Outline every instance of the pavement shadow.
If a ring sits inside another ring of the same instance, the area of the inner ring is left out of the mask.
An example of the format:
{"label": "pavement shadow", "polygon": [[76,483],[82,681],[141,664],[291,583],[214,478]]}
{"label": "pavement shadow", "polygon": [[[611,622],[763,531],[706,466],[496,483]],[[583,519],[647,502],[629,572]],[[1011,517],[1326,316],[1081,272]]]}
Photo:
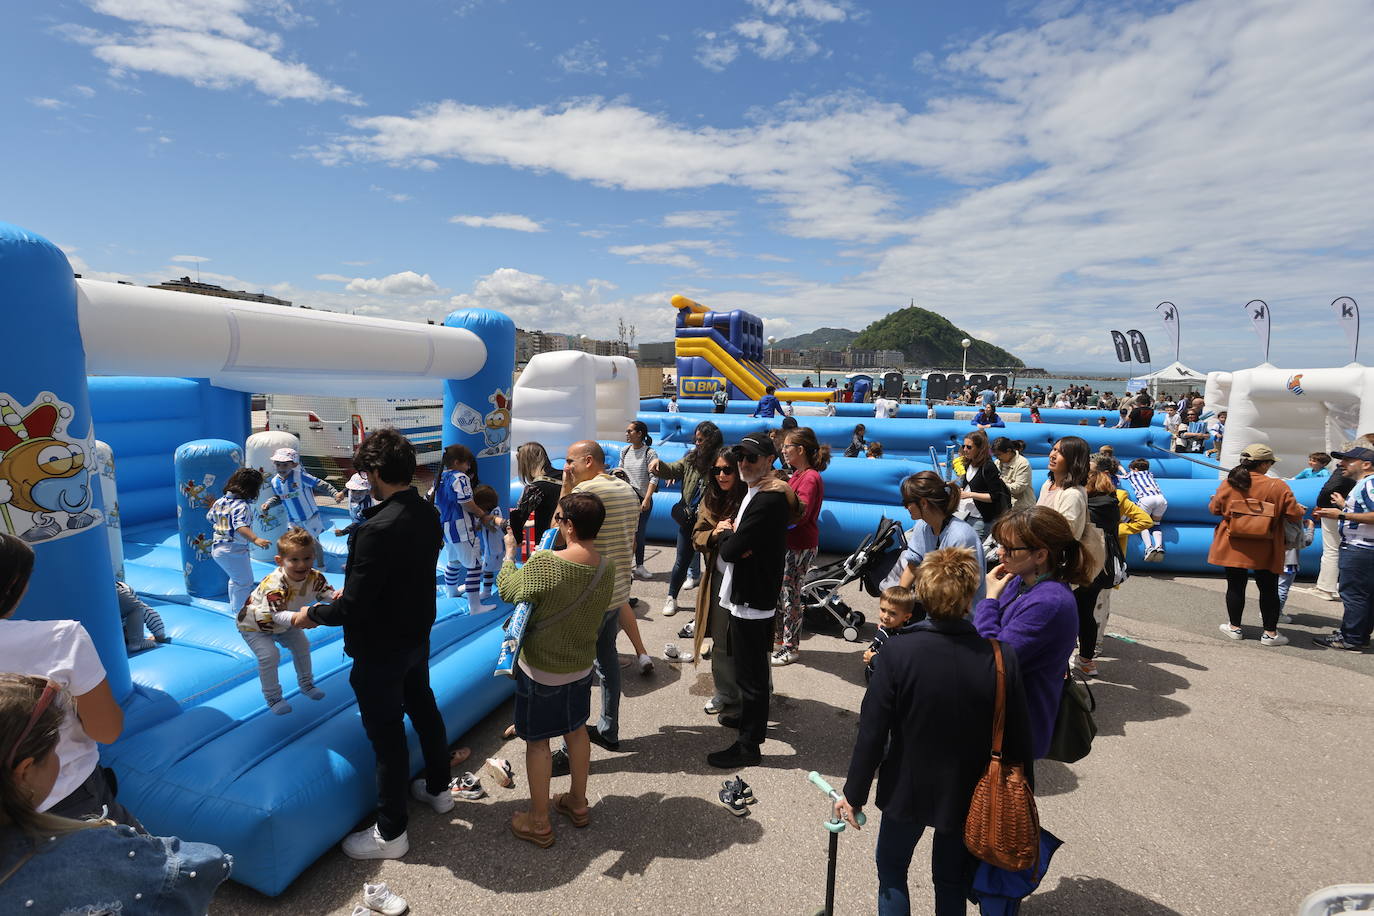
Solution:
{"label": "pavement shadow", "polygon": [[871,643],[871,638],[851,643],[839,637],[829,638],[818,634],[802,641],[800,664],[812,669],[824,672],[860,687],[865,687],[863,653]]}
{"label": "pavement shadow", "polygon": [[1076,916],[1087,913],[1113,914],[1113,916],[1179,916],[1178,911],[1120,886],[1106,879],[1074,875],[1062,878],[1053,890],[1037,892],[1023,902],[1021,911],[1029,916],[1048,916],[1055,913]]}
{"label": "pavement shadow", "polygon": [[1191,707],[1169,696],[1186,690],[1190,685],[1189,680],[1166,666],[1193,671],[1208,671],[1206,667],[1179,653],[1136,641],[1129,642],[1109,637],[1103,643],[1111,655],[1099,663],[1099,676],[1091,681],[1090,688],[1096,701],[1095,720],[1098,726],[1098,735],[1124,735],[1127,723],[1134,721],[1151,721],[1188,715]]}
{"label": "pavement shadow", "polygon": [[1078,778],[1071,768],[1062,762],[1041,758],[1034,763],[1035,785],[1035,797],[1040,798],[1066,794],[1076,789],[1079,784]]}
{"label": "pavement shadow", "polygon": [[[508,828],[511,816],[529,807],[527,797],[512,797],[456,808],[443,844],[413,844],[406,862],[448,868],[455,880],[502,893],[532,893],[566,885],[580,878],[591,864],[611,852],[616,856],[600,873],[613,880],[644,873],[656,859],[705,860],[736,845],[757,843],[763,837],[763,827],[751,817],[734,817],[718,805],[697,797],[668,797],[653,791],[640,796],[607,796],[594,799],[591,826],[575,830],[565,818],[554,816],[555,845],[543,850],[514,837]],[[475,853],[455,860],[450,850],[463,848]],[[466,840],[451,835],[467,831]]]}

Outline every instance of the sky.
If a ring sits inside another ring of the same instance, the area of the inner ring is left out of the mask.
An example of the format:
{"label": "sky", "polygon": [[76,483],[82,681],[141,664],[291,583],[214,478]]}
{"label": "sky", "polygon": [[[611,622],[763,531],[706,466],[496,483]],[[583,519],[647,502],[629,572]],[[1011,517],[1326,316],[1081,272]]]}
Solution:
{"label": "sky", "polygon": [[522,327],[615,339],[622,318],[640,342],[671,339],[676,292],[716,309],[748,308],[778,339],[824,326],[858,329],[913,301],[1038,366],[1067,371],[1116,368],[1109,330],[1143,330],[1157,369],[1175,355],[1154,306],[1165,299],[1179,307],[1182,361],[1203,371],[1256,365],[1262,356],[1244,304],[1259,297],[1271,306],[1273,363],[1304,368],[1347,363],[1351,350],[1329,304],[1343,295],[1374,309],[1374,35],[1374,0],[1197,0],[1193,2],[721,0],[674,4],[627,0],[398,0],[385,4],[267,0],[54,0],[11,6],[0,39],[0,123],[6,136],[0,218],[51,238],[85,277],[151,284],[182,275],[340,311],[424,321],[471,305],[504,310]]}

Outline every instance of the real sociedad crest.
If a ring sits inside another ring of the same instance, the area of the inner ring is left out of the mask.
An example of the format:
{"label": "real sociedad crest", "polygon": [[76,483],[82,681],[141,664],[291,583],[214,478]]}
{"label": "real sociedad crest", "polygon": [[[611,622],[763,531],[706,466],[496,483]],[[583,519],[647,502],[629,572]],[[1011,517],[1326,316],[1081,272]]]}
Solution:
{"label": "real sociedad crest", "polygon": [[1304,391],[1301,385],[1302,374],[1295,374],[1290,376],[1286,383],[1286,388],[1295,395],[1303,395]]}

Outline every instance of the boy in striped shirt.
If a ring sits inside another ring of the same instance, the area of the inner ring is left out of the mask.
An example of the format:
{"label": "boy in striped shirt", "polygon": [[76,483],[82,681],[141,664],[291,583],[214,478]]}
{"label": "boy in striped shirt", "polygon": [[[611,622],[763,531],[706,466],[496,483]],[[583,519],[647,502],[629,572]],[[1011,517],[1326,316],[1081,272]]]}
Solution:
{"label": "boy in striped shirt", "polygon": [[1147,512],[1155,522],[1154,526],[1140,533],[1144,546],[1144,560],[1148,562],[1161,562],[1165,554],[1162,535],[1159,525],[1167,509],[1168,505],[1151,470],[1148,458],[1135,458],[1129,465],[1129,469],[1123,479],[1130,487],[1134,495],[1134,502]]}
{"label": "boy in striped shirt", "polygon": [[324,553],[318,538],[324,529],[324,523],[313,495],[319,493],[332,497],[336,503],[342,502],[344,494],[326,481],[315,477],[301,469],[299,453],[294,448],[280,448],[271,457],[277,473],[268,481],[273,493],[261,506],[263,513],[280,504],[285,507],[290,527],[302,528],[310,534],[315,544],[315,566],[324,566]]}

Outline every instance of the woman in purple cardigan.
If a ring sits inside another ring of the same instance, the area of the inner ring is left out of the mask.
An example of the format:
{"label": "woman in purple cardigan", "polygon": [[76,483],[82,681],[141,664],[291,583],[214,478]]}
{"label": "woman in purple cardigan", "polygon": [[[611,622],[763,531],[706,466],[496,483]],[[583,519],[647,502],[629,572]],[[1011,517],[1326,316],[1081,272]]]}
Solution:
{"label": "woman in purple cardigan", "polygon": [[1029,717],[1032,750],[1035,760],[1044,757],[1049,749],[1069,658],[1075,648],[1078,630],[1078,613],[1071,587],[1088,581],[1088,561],[1062,514],[1045,507],[1030,507],[1005,513],[993,526],[993,536],[1001,546],[1002,561],[987,574],[987,596],[975,609],[974,623],[979,635],[1003,640],[1014,648],[1019,661]]}

